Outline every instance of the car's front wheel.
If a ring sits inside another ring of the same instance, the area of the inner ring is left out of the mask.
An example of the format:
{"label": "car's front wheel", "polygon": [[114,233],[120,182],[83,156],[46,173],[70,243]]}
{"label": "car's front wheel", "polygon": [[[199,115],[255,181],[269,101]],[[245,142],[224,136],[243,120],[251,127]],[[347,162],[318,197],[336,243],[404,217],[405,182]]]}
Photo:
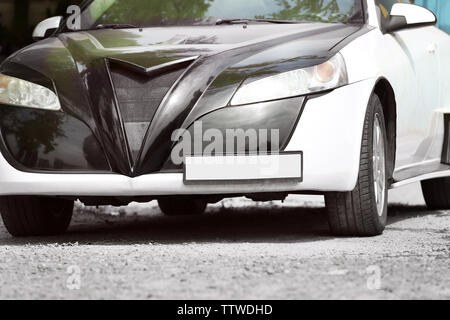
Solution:
{"label": "car's front wheel", "polygon": [[356,187],[352,192],[340,192],[329,193],[325,195],[329,223],[332,233],[337,236],[373,236],[380,235],[385,228],[387,220],[388,186],[386,170],[387,160],[386,162],[387,141],[385,124],[383,110],[380,100],[377,95],[373,95],[368,106],[364,126],[358,179]]}
{"label": "car's front wheel", "polygon": [[70,223],[72,217],[74,202],[69,200],[52,198],[29,196],[5,196],[0,198],[0,212],[5,226],[9,233],[15,237],[42,236],[54,235],[64,233],[67,229]]}
{"label": "car's front wheel", "polygon": [[169,197],[167,198],[159,199],[158,203],[161,210],[165,215],[171,216],[194,215],[200,215],[204,213],[207,206],[207,202],[203,200],[187,197]]}

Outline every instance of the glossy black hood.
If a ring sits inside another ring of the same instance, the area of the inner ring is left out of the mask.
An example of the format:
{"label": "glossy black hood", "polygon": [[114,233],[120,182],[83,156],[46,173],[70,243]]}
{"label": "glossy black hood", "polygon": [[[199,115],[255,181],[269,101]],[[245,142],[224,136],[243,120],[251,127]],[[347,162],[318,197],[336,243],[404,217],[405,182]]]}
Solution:
{"label": "glossy black hood", "polygon": [[[31,73],[42,75],[42,85],[53,86],[58,93],[64,113],[84,123],[93,134],[112,171],[132,176],[159,171],[166,163],[173,145],[171,135],[175,129],[190,127],[194,121],[214,111],[226,107],[237,88],[247,78],[258,78],[286,71],[318,64],[328,59],[342,48],[350,40],[367,31],[366,27],[338,24],[306,23],[302,24],[261,24],[188,27],[174,27],[116,30],[101,30],[67,33],[63,33],[30,46],[15,54],[2,64],[0,72],[29,80]],[[153,116],[137,159],[131,158],[123,122],[118,105],[117,93],[112,85],[111,64],[119,63],[130,70],[166,70],[162,66],[187,59],[189,63],[184,71],[170,89]]]}
{"label": "glossy black hood", "polygon": [[241,46],[247,42],[258,41],[263,41],[270,38],[278,37],[282,37],[289,34],[315,30],[325,30],[332,25],[335,29],[345,27],[341,24],[307,23],[279,24],[271,24],[261,23],[259,24],[241,24],[210,26],[188,26],[180,27],[174,26],[146,28],[144,29],[110,29],[87,31],[82,33],[87,33],[94,38],[103,47],[108,49],[117,48],[136,47],[160,45],[164,46],[179,45],[237,45]]}

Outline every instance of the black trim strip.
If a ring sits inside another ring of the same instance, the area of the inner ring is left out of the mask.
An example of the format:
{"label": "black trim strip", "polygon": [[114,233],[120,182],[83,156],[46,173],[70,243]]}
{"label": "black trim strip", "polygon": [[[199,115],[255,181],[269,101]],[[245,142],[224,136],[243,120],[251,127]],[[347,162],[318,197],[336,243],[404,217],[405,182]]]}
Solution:
{"label": "black trim strip", "polygon": [[299,124],[301,118],[305,109],[306,105],[311,98],[314,98],[314,96],[306,96],[303,101],[298,115],[294,125],[290,133],[288,138],[285,141],[284,145],[280,146],[280,150],[284,153],[286,149],[291,141],[294,134]]}
{"label": "black trim strip", "polygon": [[450,114],[444,114],[444,129],[445,131],[444,136],[444,140],[442,158],[441,162],[444,164],[450,165]]}
{"label": "black trim strip", "polygon": [[105,62],[107,75],[110,83],[113,94],[114,104],[114,110],[116,111],[120,126],[122,136],[124,137],[124,141],[126,142],[124,148],[126,151],[126,156],[128,163],[131,174],[133,171],[134,163],[131,155],[131,151],[129,146],[125,126],[120,109],[119,102],[117,96],[116,90],[112,77],[111,73],[110,66],[108,59],[104,59]]}

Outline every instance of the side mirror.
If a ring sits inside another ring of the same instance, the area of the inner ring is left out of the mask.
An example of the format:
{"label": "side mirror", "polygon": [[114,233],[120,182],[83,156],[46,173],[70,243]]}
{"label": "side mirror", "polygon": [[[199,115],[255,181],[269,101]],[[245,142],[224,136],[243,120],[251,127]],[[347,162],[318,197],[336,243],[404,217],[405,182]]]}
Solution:
{"label": "side mirror", "polygon": [[41,40],[50,36],[60,27],[63,17],[61,16],[56,16],[47,19],[39,23],[35,28],[32,36],[35,41]]}
{"label": "side mirror", "polygon": [[427,9],[417,5],[402,3],[397,3],[393,5],[390,15],[391,16],[389,20],[384,27],[385,33],[395,32],[403,29],[420,27],[427,26],[432,26],[437,23],[437,19],[433,12]]}

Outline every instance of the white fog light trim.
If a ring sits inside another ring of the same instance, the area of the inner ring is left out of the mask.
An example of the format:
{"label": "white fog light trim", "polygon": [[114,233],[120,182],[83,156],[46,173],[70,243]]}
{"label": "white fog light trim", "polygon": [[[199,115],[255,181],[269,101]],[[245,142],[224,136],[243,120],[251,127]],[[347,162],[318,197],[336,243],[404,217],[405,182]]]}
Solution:
{"label": "white fog light trim", "polygon": [[345,63],[343,58],[339,53],[327,61],[319,65],[303,69],[295,70],[268,77],[248,83],[244,82],[243,86],[239,89],[231,101],[231,105],[242,105],[293,97],[337,88],[348,84],[348,78]]}
{"label": "white fog light trim", "polygon": [[20,79],[1,74],[0,75],[0,103],[9,105],[32,108],[56,111],[61,109],[60,103],[57,95],[51,90],[40,85],[36,84]]}

